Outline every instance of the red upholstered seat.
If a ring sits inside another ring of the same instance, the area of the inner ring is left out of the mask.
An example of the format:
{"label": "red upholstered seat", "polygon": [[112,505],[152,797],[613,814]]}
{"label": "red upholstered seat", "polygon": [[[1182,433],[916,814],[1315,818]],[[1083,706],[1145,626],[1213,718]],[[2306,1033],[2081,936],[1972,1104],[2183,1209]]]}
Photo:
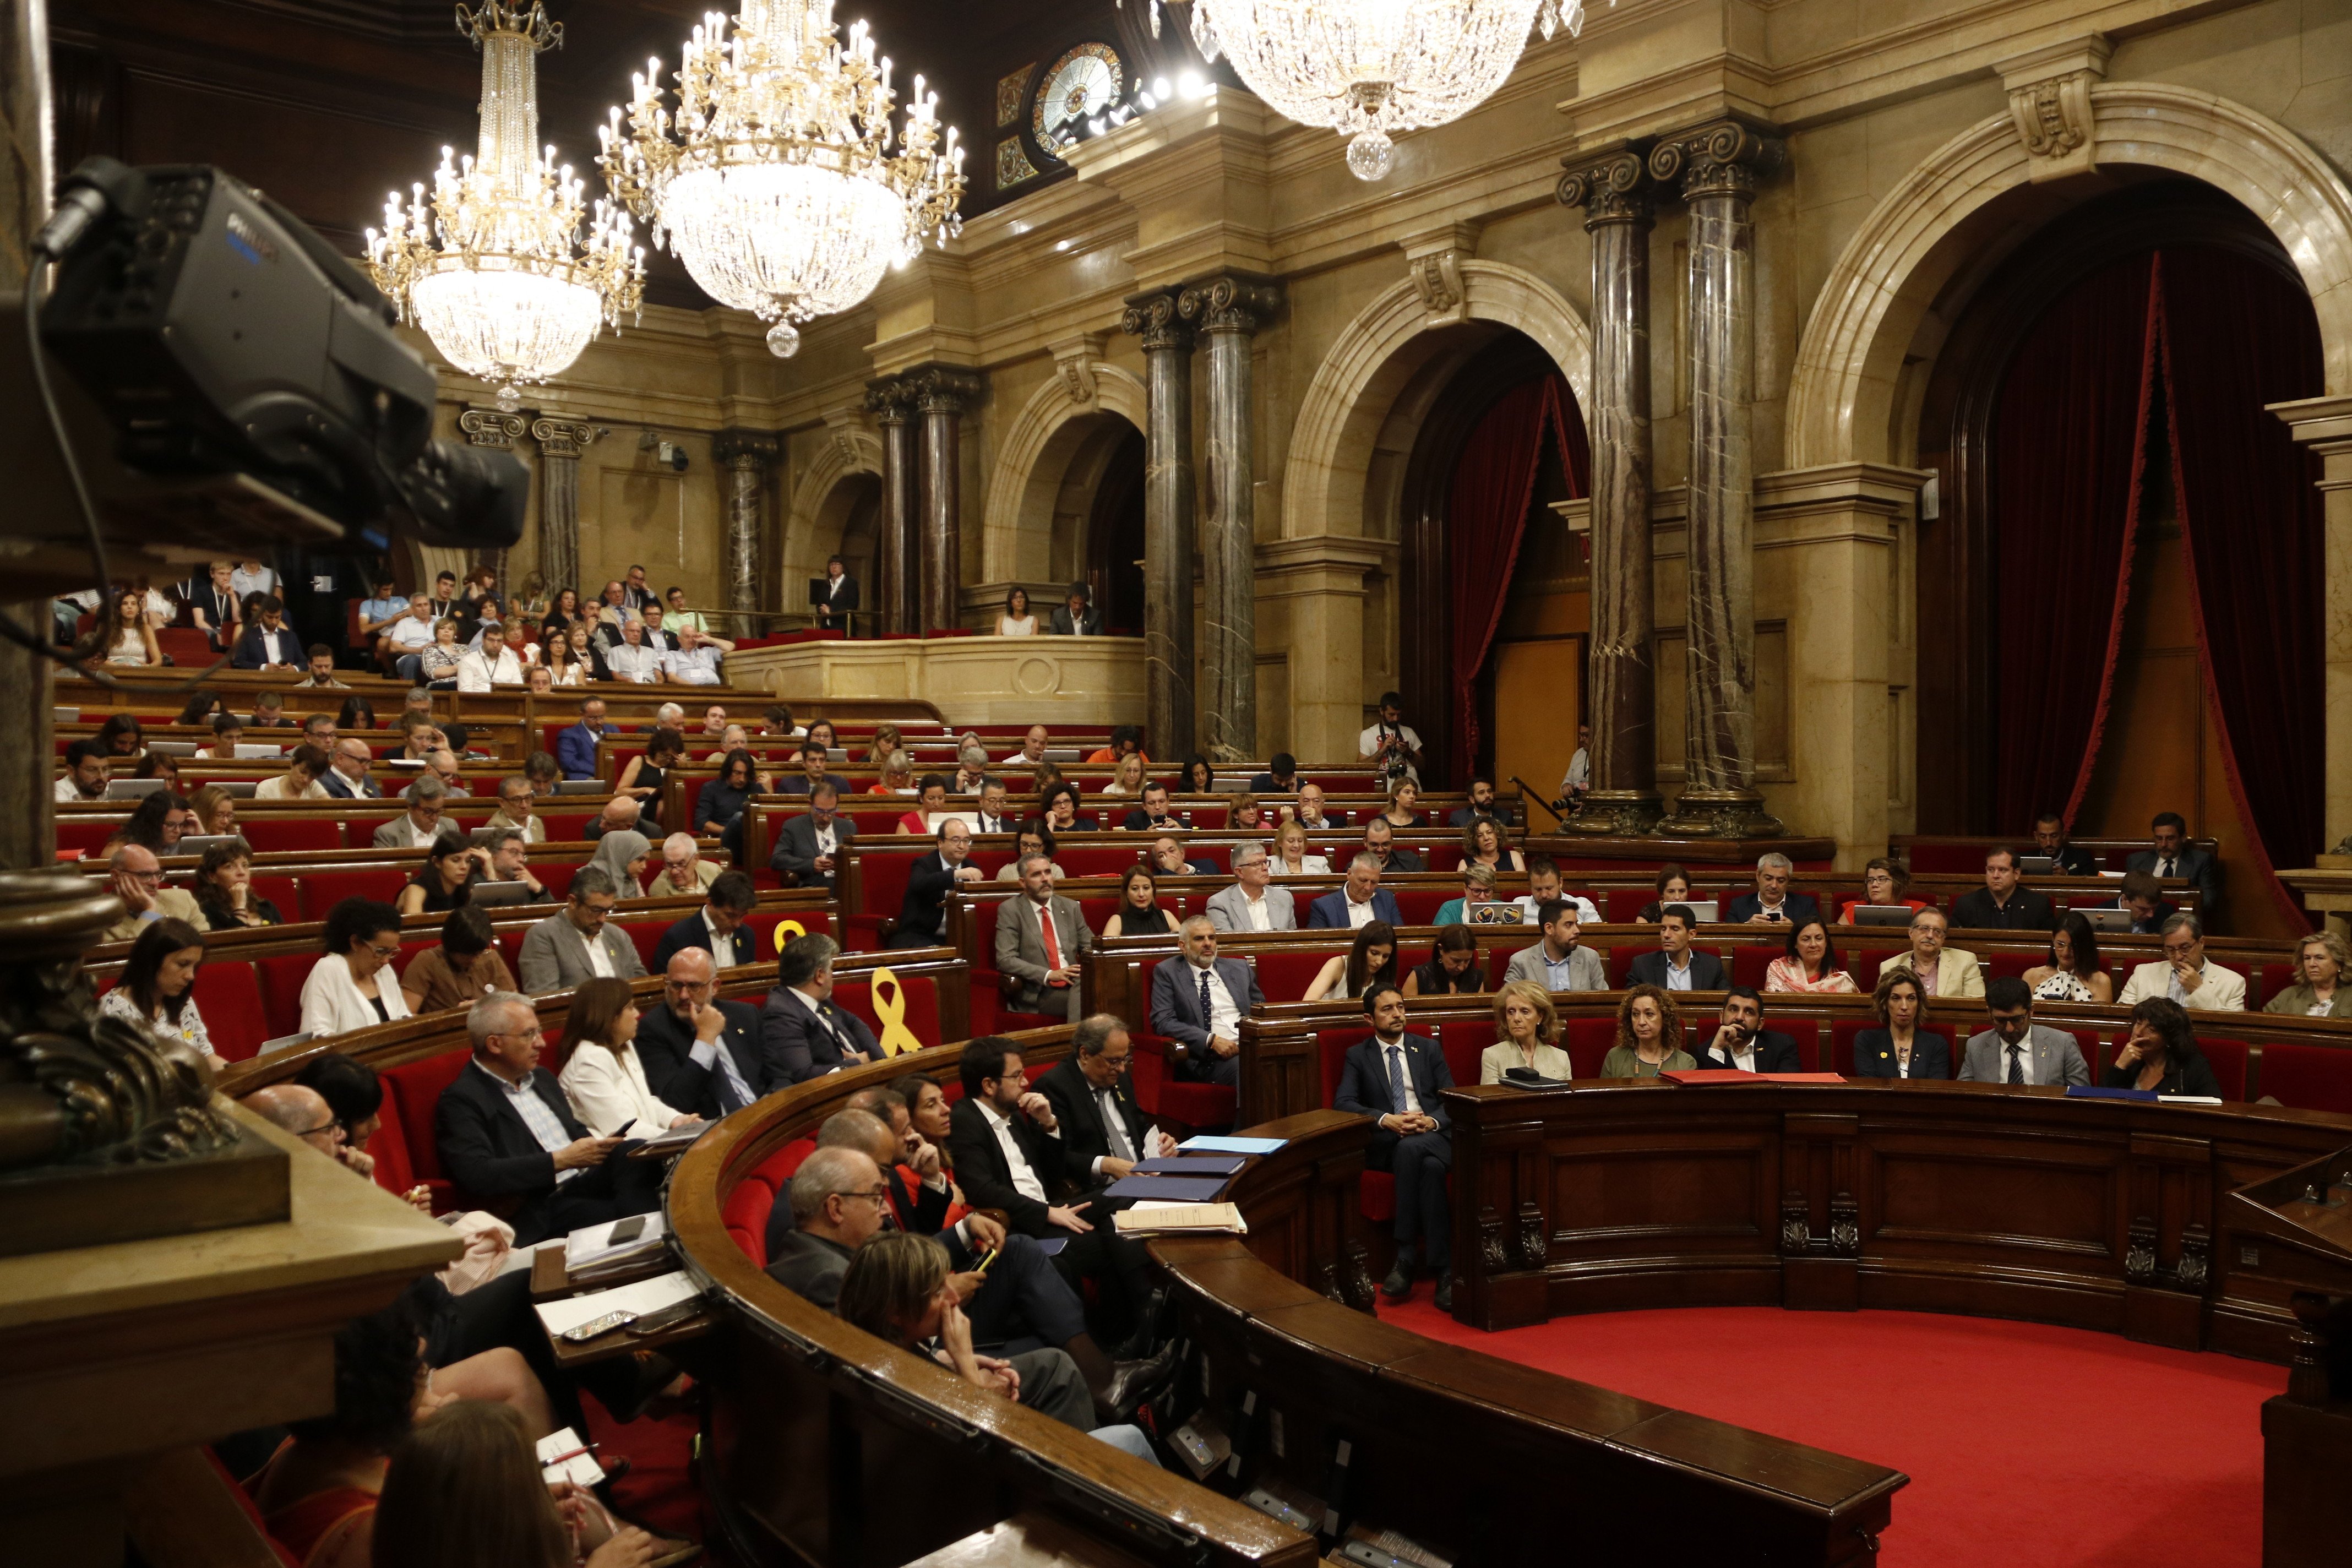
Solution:
{"label": "red upholstered seat", "polygon": [[[1832,1028],[1832,1059],[1826,1069],[1845,1076],[1856,1076],[1854,1063],[1854,1040],[1861,1033],[1882,1026],[1872,1019],[1846,1019],[1833,1022]],[[1931,1022],[1922,1026],[1922,1032],[1934,1034],[1946,1040],[1955,1076],[1960,1065],[1960,1039],[1957,1037],[1954,1025]]]}
{"label": "red upholstered seat", "polygon": [[[779,928],[791,924],[800,926],[802,934],[832,934],[830,914],[824,910],[796,910],[789,911],[777,910],[757,911],[747,917],[746,924],[758,934],[757,951],[764,955],[779,952]],[[793,939],[791,931],[781,931],[783,942]]]}
{"label": "red upholstered seat", "polygon": [[1434,923],[1437,911],[1442,905],[1456,895],[1453,890],[1441,889],[1409,889],[1395,893],[1403,925],[1412,926],[1428,926]]}
{"label": "red upholstered seat", "polygon": [[1269,951],[1256,954],[1255,969],[1260,989],[1269,1003],[1296,1002],[1303,999],[1309,985],[1333,954],[1328,952]]}
{"label": "red upholstered seat", "polygon": [[1999,952],[1989,954],[1987,980],[2009,977],[2021,977],[2026,971],[2048,962],[2043,954],[2034,952]]}
{"label": "red upholstered seat", "polygon": [[1884,962],[1906,951],[1906,947],[1869,947],[1856,950],[1850,957],[1859,990],[1865,994],[1873,993],[1876,986]]}
{"label": "red upholstered seat", "polygon": [[410,871],[399,868],[384,867],[344,871],[304,872],[298,879],[301,920],[308,921],[322,921],[336,904],[348,898],[361,898],[391,903],[410,877]]}
{"label": "red upholstered seat", "polygon": [[2258,1086],[2262,1095],[2294,1109],[2352,1114],[2352,1050],[2333,1047],[2272,1043],[2263,1047]]}
{"label": "red upholstered seat", "polygon": [[1115,877],[1121,875],[1149,850],[1148,839],[1134,849],[1110,846],[1069,847],[1056,851],[1055,861],[1070,878]]}
{"label": "red upholstered seat", "polygon": [[649,973],[656,972],[655,957],[661,938],[673,921],[667,919],[651,919],[618,922],[623,932],[629,937],[638,954],[639,960]]}
{"label": "red upholstered seat", "polygon": [[418,1184],[408,1149],[407,1135],[395,1098],[388,1092],[383,1096],[379,1110],[380,1125],[364,1150],[374,1159],[373,1179],[383,1189],[396,1194],[404,1194]]}
{"label": "red upholstered seat", "polygon": [[1764,987],[1767,971],[1771,962],[1783,955],[1785,949],[1781,943],[1767,942],[1748,942],[1739,943],[1732,950],[1731,984],[1760,990]]}
{"label": "red upholstered seat", "polygon": [[[925,1048],[942,1044],[937,980],[931,975],[894,976],[901,991],[904,1004],[902,1022]],[[835,1003],[865,1020],[879,1038],[884,1028],[876,1012],[869,982],[837,983],[832,995]]]}
{"label": "red upholstered seat", "polygon": [[576,842],[582,840],[585,829],[597,815],[596,811],[550,810],[541,807],[536,812],[543,825],[545,840],[558,842]]}
{"label": "red upholstered seat", "polygon": [[1119,907],[1120,900],[1114,896],[1082,898],[1076,900],[1082,918],[1096,935],[1100,936],[1109,918]]}
{"label": "red upholstered seat", "polygon": [[156,629],[156,638],[159,651],[174,666],[201,671],[218,657],[206,634],[193,627],[169,626]]}
{"label": "red upholstered seat", "polygon": [[520,949],[530,928],[518,925],[499,930],[497,934],[498,943],[509,973],[520,976]]}
{"label": "red upholstered seat", "polygon": [[[2298,980],[2297,965],[2288,962],[2264,963],[2261,967],[2259,979],[2260,995],[2247,997],[2247,1006],[2251,1009],[2261,1007],[2270,1000],[2294,984]],[[2265,1070],[2267,1070],[2267,1050],[2265,1056]]]}
{"label": "red upholstered seat", "polygon": [[585,864],[585,860],[567,860],[548,863],[531,862],[531,872],[543,885],[551,900],[567,900],[572,879]]}
{"label": "red upholstered seat", "polygon": [[251,961],[251,967],[257,973],[266,1033],[260,1039],[277,1038],[299,1030],[301,992],[311,969],[322,955],[314,952],[265,957]]}
{"label": "red upholstered seat", "polygon": [[1646,944],[1620,942],[1609,950],[1608,969],[1612,990],[1622,990],[1629,984],[1631,967],[1635,959],[1644,953],[1660,950]]}
{"label": "red upholstered seat", "polygon": [[1485,1050],[1496,1043],[1498,1032],[1491,1020],[1458,1020],[1440,1026],[1439,1043],[1455,1085],[1475,1085],[1479,1081],[1481,1058]]}
{"label": "red upholstered seat", "polygon": [[[2200,1031],[2197,1043],[2212,1069],[2225,1100],[2244,1101],[2249,1048],[2245,1042],[2232,1038],[2209,1037]],[[2192,1021],[2199,1016],[2191,1014]]]}
{"label": "red upholstered seat", "polygon": [[121,823],[114,819],[62,816],[57,821],[57,847],[63,851],[79,851],[85,856],[95,856]]}
{"label": "red upholstered seat", "polygon": [[1569,1067],[1578,1078],[1600,1078],[1601,1060],[1617,1042],[1617,1020],[1613,1018],[1570,1018],[1566,1020],[1560,1037],[1560,1045],[1568,1053]]}
{"label": "red upholstered seat", "polygon": [[256,970],[250,963],[205,963],[197,973],[193,995],[215,1053],[226,1061],[236,1062],[252,1058],[264,1040],[270,1037]]}
{"label": "red upholstered seat", "polygon": [[862,892],[858,914],[895,921],[904,907],[909,876],[919,853],[912,850],[865,848],[862,845],[852,851],[859,865]]}
{"label": "red upholstered seat", "polygon": [[[301,852],[340,849],[347,847],[343,822],[335,819],[277,817],[256,813],[240,816],[236,829],[257,853]],[[374,827],[373,819],[361,824],[357,842],[363,846],[371,841]]]}
{"label": "red upholstered seat", "polygon": [[297,918],[299,906],[298,879],[287,874],[257,874],[251,878],[250,896],[256,899],[266,900],[277,906],[282,918],[291,921]]}
{"label": "red upholstered seat", "polygon": [[1633,923],[1637,921],[1641,910],[1653,900],[1654,894],[1646,889],[1609,889],[1601,906],[1607,923]]}
{"label": "red upholstered seat", "polygon": [[446,1212],[463,1201],[440,1167],[435,1137],[436,1110],[440,1094],[469,1063],[470,1052],[459,1049],[383,1070],[382,1075],[388,1102],[394,1102],[414,1182],[421,1182],[433,1191],[435,1213]]}

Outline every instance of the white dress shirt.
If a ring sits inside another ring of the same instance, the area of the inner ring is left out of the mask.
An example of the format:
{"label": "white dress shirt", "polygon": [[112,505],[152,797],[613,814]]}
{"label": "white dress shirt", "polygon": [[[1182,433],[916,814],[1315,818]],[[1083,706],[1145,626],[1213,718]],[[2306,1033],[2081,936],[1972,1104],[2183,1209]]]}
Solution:
{"label": "white dress shirt", "polygon": [[[53,791],[53,800],[61,803],[104,799],[103,786],[98,795],[84,795],[79,790],[72,775],[69,773],[56,780]],[[2323,1016],[2327,1010],[2327,1004],[2322,1004],[2318,1011]]]}
{"label": "white dress shirt", "polygon": [[718,649],[706,644],[690,650],[680,648],[667,652],[662,657],[661,667],[667,679],[673,683],[701,686],[715,686],[722,683],[719,667],[720,655]]}
{"label": "white dress shirt", "polygon": [[638,683],[655,683],[660,679],[662,656],[651,648],[621,641],[611,646],[606,652],[606,665],[616,679]]}
{"label": "white dress shirt", "polygon": [[271,665],[291,664],[295,662],[291,658],[293,643],[291,631],[281,627],[277,632],[260,627],[260,637],[266,662]]}
{"label": "white dress shirt", "polygon": [[431,830],[420,828],[410,815],[404,811],[386,823],[395,839],[404,839],[405,843],[396,843],[388,847],[411,848],[428,847],[436,841],[443,829],[438,824]]}
{"label": "white dress shirt", "polygon": [[[1602,923],[1599,910],[1589,900],[1563,891],[1559,900],[1576,909],[1580,923],[1590,924]],[[1535,923],[1538,918],[1538,902],[1531,895],[1521,895],[1511,900],[1521,911],[1522,923]]]}
{"label": "white dress shirt", "polygon": [[[477,1059],[469,1064],[490,1079],[528,1126],[545,1152],[554,1154],[570,1145],[567,1131],[533,1089],[511,1082],[486,1068]],[[555,1179],[558,1185],[582,1174],[585,1167],[573,1167],[556,1171]]]}
{"label": "white dress shirt", "polygon": [[1380,1048],[1381,1069],[1384,1078],[1391,1082],[1392,1093],[1397,1083],[1402,1084],[1403,1103],[1396,1109],[1405,1113],[1421,1113],[1423,1109],[1414,1088],[1410,1058],[1403,1048],[1403,1038],[1401,1035],[1394,1042],[1374,1037]]}
{"label": "white dress shirt", "polygon": [[[2032,1085],[2038,1083],[2031,1032],[2015,1045],[2016,1058],[2020,1064],[2023,1084]],[[1995,1082],[2009,1083],[2012,1047],[1996,1034],[1994,1042],[1998,1048]]]}
{"label": "white dress shirt", "polygon": [[1367,900],[1360,903],[1346,895],[1343,889],[1343,902],[1349,930],[1360,928],[1370,922],[1375,917],[1373,900]]}
{"label": "white dress shirt", "polygon": [[394,647],[409,651],[418,650],[434,641],[436,626],[430,618],[419,619],[410,616],[404,616],[386,629],[384,636]]}
{"label": "white dress shirt", "polygon": [[1255,931],[1270,931],[1272,928],[1269,902],[1262,891],[1254,895],[1244,889],[1243,904],[1248,921],[1248,929]]}
{"label": "white dress shirt", "polygon": [[1206,978],[1210,1003],[1210,1015],[1204,1025],[1211,1037],[1232,1040],[1238,1040],[1238,1023],[1242,1016],[1241,1009],[1213,965],[1204,968],[1188,961],[1183,982],[1196,1000],[1200,993],[1202,980]]}
{"label": "white dress shirt", "polygon": [[583,944],[588,963],[593,974],[598,977],[617,977],[608,952],[601,939],[602,932],[593,938],[578,932],[574,927],[574,933]]}
{"label": "white dress shirt", "polygon": [[462,692],[485,693],[495,685],[520,685],[523,679],[521,663],[511,649],[502,647],[494,660],[478,647],[462,658],[457,665],[457,689]]}
{"label": "white dress shirt", "polygon": [[722,934],[710,928],[707,907],[704,917],[714,962],[721,968],[752,962],[753,947],[753,932],[747,924],[740,924],[731,931]]}
{"label": "white dress shirt", "polygon": [[1009,1115],[983,1100],[979,1105],[1006,1157],[1013,1186],[1024,1195],[1041,1203],[1050,1202],[1045,1187],[1028,1162],[1020,1142],[1013,1132]]}
{"label": "white dress shirt", "polygon": [[663,1103],[649,1089],[639,1057],[631,1044],[616,1050],[600,1044],[584,1042],[574,1047],[558,1079],[575,1114],[593,1135],[651,1138],[667,1131],[681,1113]]}

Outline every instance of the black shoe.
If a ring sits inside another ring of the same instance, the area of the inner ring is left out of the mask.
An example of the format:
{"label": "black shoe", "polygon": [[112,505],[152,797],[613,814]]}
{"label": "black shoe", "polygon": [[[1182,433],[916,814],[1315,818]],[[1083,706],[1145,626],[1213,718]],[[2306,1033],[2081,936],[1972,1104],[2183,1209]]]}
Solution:
{"label": "black shoe", "polygon": [[1402,1300],[1411,1294],[1413,1274],[1409,1263],[1400,1259],[1382,1282],[1381,1289],[1382,1294],[1392,1300]]}
{"label": "black shoe", "polygon": [[1453,1308],[1453,1287],[1450,1272],[1439,1274],[1434,1297],[1434,1305],[1440,1311],[1450,1313]]}
{"label": "black shoe", "polygon": [[1114,1423],[1127,1421],[1137,1405],[1146,1400],[1177,1367],[1177,1342],[1172,1339],[1149,1358],[1116,1362],[1112,1378],[1098,1402]]}
{"label": "black shoe", "polygon": [[1112,1351],[1115,1360],[1144,1359],[1154,1355],[1163,1338],[1160,1321],[1165,1314],[1170,1300],[1168,1289],[1162,1287],[1152,1289],[1137,1317],[1129,1338]]}

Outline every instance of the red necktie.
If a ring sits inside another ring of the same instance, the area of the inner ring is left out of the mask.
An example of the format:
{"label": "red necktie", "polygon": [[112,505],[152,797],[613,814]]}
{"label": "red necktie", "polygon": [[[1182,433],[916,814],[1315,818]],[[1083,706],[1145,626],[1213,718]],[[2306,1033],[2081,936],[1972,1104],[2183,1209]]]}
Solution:
{"label": "red necktie", "polygon": [[1048,969],[1058,970],[1063,967],[1055,928],[1049,904],[1039,907],[1039,915]]}

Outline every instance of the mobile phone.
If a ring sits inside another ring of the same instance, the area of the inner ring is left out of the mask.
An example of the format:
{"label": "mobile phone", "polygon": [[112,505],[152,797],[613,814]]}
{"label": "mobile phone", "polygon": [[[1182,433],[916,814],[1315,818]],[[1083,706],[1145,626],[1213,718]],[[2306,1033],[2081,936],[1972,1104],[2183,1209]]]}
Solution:
{"label": "mobile phone", "polygon": [[574,1343],[582,1343],[636,1321],[636,1313],[625,1310],[616,1310],[566,1330],[559,1337]]}
{"label": "mobile phone", "polygon": [[975,1266],[975,1271],[984,1275],[1000,1255],[1000,1248],[992,1248]]}
{"label": "mobile phone", "polygon": [[616,1245],[635,1240],[643,1233],[646,1224],[644,1215],[636,1215],[616,1222],[609,1236],[608,1244]]}

